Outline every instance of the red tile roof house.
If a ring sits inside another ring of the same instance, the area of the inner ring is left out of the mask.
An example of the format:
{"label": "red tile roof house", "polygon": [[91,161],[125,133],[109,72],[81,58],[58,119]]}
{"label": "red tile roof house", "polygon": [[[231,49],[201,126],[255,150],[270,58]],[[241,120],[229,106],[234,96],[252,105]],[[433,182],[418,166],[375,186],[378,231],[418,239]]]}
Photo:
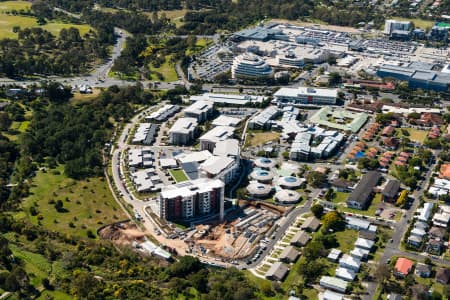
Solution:
{"label": "red tile roof house", "polygon": [[395,128],[392,126],[388,126],[384,128],[381,135],[384,136],[392,136],[392,135],[394,132]]}
{"label": "red tile roof house", "polygon": [[412,270],[414,264],[413,261],[410,260],[406,258],[402,258],[402,257],[397,259],[394,270],[394,274],[396,277],[405,278]]}

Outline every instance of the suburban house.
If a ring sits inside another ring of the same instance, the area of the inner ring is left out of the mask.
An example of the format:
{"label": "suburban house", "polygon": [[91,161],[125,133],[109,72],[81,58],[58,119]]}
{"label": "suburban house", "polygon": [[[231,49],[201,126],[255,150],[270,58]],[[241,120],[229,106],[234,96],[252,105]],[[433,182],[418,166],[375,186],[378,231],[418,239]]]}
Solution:
{"label": "suburban house", "polygon": [[360,272],[359,271],[361,265],[361,261],[349,255],[346,254],[345,253],[339,261],[339,266],[345,268],[347,268],[356,272]]}
{"label": "suburban house", "polygon": [[372,199],[373,193],[374,188],[376,187],[378,183],[381,178],[381,174],[375,171],[371,171],[365,174],[364,174],[362,178],[350,195],[347,201],[347,206],[351,208],[360,209],[360,210],[367,209]]}
{"label": "suburban house", "polygon": [[284,248],[279,257],[279,260],[286,263],[291,263],[296,261],[300,255],[300,252],[297,250],[292,246],[288,246]]}
{"label": "suburban house", "polygon": [[289,271],[289,269],[286,265],[281,262],[275,262],[266,273],[266,278],[270,280],[281,281],[285,278]]}
{"label": "suburban house", "polygon": [[309,232],[313,232],[317,231],[320,226],[320,220],[313,216],[309,217],[308,217],[301,226],[301,229]]}
{"label": "suburban house", "polygon": [[450,279],[450,269],[444,268],[438,268],[438,269],[436,272],[436,281],[442,284],[448,284],[448,283]]}
{"label": "suburban house", "polygon": [[334,248],[330,251],[330,252],[328,256],[327,255],[327,259],[333,262],[337,262],[342,254],[342,251],[338,249]]}
{"label": "suburban house", "polygon": [[311,237],[307,232],[300,230],[301,231],[296,232],[292,239],[291,239],[290,243],[295,246],[302,247],[306,245],[311,239]]}
{"label": "suburban house", "polygon": [[413,261],[410,260],[406,258],[401,257],[397,259],[394,269],[394,275],[397,277],[403,278],[407,276],[412,270],[414,264]]}
{"label": "suburban house", "polygon": [[424,278],[428,278],[431,276],[432,270],[431,266],[423,263],[417,263],[417,264],[415,268],[415,275]]}
{"label": "suburban house", "polygon": [[326,276],[322,276],[320,280],[320,284],[322,287],[330,289],[338,292],[345,293],[347,289],[348,285],[348,282],[344,280],[340,279],[336,277]]}

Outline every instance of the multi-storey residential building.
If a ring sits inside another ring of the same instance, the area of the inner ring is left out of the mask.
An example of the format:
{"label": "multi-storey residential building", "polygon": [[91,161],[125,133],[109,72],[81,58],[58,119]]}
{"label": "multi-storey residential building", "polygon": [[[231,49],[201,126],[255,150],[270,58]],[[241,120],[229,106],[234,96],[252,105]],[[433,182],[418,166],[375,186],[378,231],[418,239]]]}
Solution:
{"label": "multi-storey residential building", "polygon": [[223,218],[224,208],[224,183],[218,179],[201,178],[194,180],[167,186],[160,193],[158,202],[159,208],[159,216],[164,219],[169,220],[177,220],[190,219],[210,214],[219,213],[221,219]]}
{"label": "multi-storey residential building", "polygon": [[194,139],[197,129],[198,124],[197,119],[193,118],[180,118],[174,123],[169,131],[169,143],[176,145],[185,145],[190,143]]}

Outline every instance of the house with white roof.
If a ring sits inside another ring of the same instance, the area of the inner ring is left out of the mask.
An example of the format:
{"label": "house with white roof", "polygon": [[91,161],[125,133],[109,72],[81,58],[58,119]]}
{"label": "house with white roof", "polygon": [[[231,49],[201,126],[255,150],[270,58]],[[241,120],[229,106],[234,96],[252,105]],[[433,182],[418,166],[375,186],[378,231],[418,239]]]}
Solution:
{"label": "house with white roof", "polygon": [[320,280],[320,285],[325,288],[329,289],[343,293],[345,293],[348,287],[348,282],[342,279],[336,277],[326,276],[322,276]]}
{"label": "house with white roof", "polygon": [[335,275],[336,277],[344,280],[350,282],[354,281],[356,274],[353,270],[341,267],[338,267],[335,272]]}
{"label": "house with white roof", "polygon": [[361,261],[349,255],[346,254],[345,253],[339,261],[339,266],[345,268],[347,268],[356,272],[358,272],[360,268],[361,264]]}
{"label": "house with white roof", "polygon": [[431,216],[432,211],[434,206],[434,204],[429,202],[426,202],[422,208],[418,209],[419,213],[419,215],[417,218],[419,221],[428,222],[428,221]]}
{"label": "house with white roof", "polygon": [[356,240],[355,245],[358,248],[365,249],[370,251],[373,247],[374,245],[374,241],[366,239],[360,237]]}

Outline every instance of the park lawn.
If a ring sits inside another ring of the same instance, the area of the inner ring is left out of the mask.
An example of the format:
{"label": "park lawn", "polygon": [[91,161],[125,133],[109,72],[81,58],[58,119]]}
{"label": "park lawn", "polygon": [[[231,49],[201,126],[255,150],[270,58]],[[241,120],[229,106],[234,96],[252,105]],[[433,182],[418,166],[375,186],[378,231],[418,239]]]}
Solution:
{"label": "park lawn", "polygon": [[25,1],[3,1],[5,2],[0,2],[0,12],[9,12],[13,10],[30,10],[31,8],[31,2]]}
{"label": "park lawn", "polygon": [[375,213],[378,208],[380,203],[381,203],[382,198],[380,193],[377,193],[373,198],[371,204],[367,210],[360,210],[346,207],[342,207],[342,209],[344,212],[357,214],[362,215],[371,216],[375,216]]}
{"label": "park lawn", "polygon": [[[173,65],[170,61],[170,56],[167,56],[164,63],[156,69],[152,64],[149,64],[149,68],[151,72],[150,79],[151,80],[161,81],[166,82],[173,82],[178,80],[178,75],[175,69],[175,65]],[[159,73],[162,77],[158,76]]]}
{"label": "park lawn", "polygon": [[338,243],[339,243],[339,247],[338,247],[341,251],[345,253],[349,253],[354,247],[354,244],[358,237],[358,232],[357,230],[345,229],[344,231],[340,231],[335,233],[336,238]]}
{"label": "park lawn", "polygon": [[188,181],[189,179],[186,174],[183,170],[179,169],[180,170],[170,170],[169,172],[170,174],[176,182],[179,182]]}
{"label": "park lawn", "polygon": [[268,142],[272,141],[276,141],[280,138],[280,133],[276,132],[258,132],[256,133],[251,133],[246,137],[250,140],[248,140],[248,145],[251,146],[255,146],[262,145]]}
{"label": "park lawn", "polygon": [[[45,173],[40,170],[33,179],[29,196],[23,200],[22,205],[25,215],[33,224],[39,224],[46,229],[76,236],[87,237],[87,231],[90,230],[94,233],[102,225],[126,219],[126,216],[114,199],[104,178],[91,178],[84,180],[74,180],[68,177],[63,174],[63,166],[59,165],[56,170],[61,174],[54,174],[55,170],[49,170]],[[57,212],[53,204],[49,203],[50,200],[62,200],[64,208],[67,212]],[[36,206],[39,213],[38,216],[32,216],[30,212],[30,206]],[[74,226],[70,227],[69,222],[72,222]],[[39,222],[38,217],[42,218]]]}
{"label": "park lawn", "polygon": [[[406,130],[409,132],[409,136],[405,136],[411,140],[411,141],[416,142],[423,144],[428,135],[428,131],[415,129],[413,128],[401,128]],[[400,137],[403,136],[400,129],[398,132]]]}

